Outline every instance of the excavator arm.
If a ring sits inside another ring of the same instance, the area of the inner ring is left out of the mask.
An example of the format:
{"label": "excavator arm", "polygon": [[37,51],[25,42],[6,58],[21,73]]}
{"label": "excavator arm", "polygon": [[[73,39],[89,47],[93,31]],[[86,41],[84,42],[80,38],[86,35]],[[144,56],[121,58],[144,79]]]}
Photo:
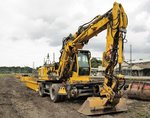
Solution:
{"label": "excavator arm", "polygon": [[61,52],[59,67],[57,73],[59,77],[59,79],[63,79],[67,77],[65,76],[68,75],[70,68],[69,66],[71,62],[73,54],[76,53],[78,49],[82,49],[85,44],[87,44],[90,39],[98,34],[103,31],[107,29],[106,46],[106,50],[104,54],[104,57],[103,64],[106,68],[108,65],[110,66],[108,57],[110,56],[110,52],[114,49],[111,48],[119,48],[113,51],[117,51],[118,52],[113,52],[117,55],[113,55],[118,58],[118,61],[121,65],[123,56],[122,54],[123,44],[124,37],[123,37],[126,32],[127,22],[127,16],[121,4],[119,4],[115,2],[113,8],[107,12],[103,15],[99,15],[97,16],[89,22],[84,24],[83,25],[79,27],[78,31],[73,35],[71,34],[63,40],[63,44]]}
{"label": "excavator arm", "polygon": [[[123,45],[125,38],[127,23],[127,16],[121,4],[119,4],[115,2],[113,8],[109,11],[103,16],[105,20],[100,20],[100,21],[105,24],[104,27],[100,27],[98,31],[102,31],[101,28],[104,30],[105,27],[107,30],[106,45],[105,53],[104,51],[103,56],[103,62],[102,64],[105,68],[105,76],[103,86],[101,87],[99,92],[101,97],[91,97],[86,100],[79,110],[79,112],[84,114],[89,115],[102,114],[116,112],[125,111],[127,110],[125,102],[126,101],[120,97],[122,97],[121,94],[120,90],[121,90],[125,83],[125,80],[123,75],[121,75],[121,65],[123,61]],[[114,69],[117,64],[119,65],[119,73],[118,75],[114,75]],[[120,84],[121,81],[123,81],[123,84]],[[103,22],[106,21],[105,23]]]}
{"label": "excavator arm", "polygon": [[[101,32],[105,30],[107,30],[106,43],[106,48],[104,53],[103,54],[103,61],[102,65],[106,68],[105,71],[105,77],[103,85],[100,89],[99,92],[101,97],[92,97],[87,99],[80,109],[79,112],[87,115],[99,114],[103,114],[103,112],[95,113],[97,112],[95,112],[97,108],[101,110],[103,107],[103,110],[107,109],[111,109],[113,112],[120,111],[116,106],[119,104],[121,96],[121,92],[120,91],[124,84],[120,86],[120,80],[121,80],[125,81],[123,76],[121,74],[121,66],[123,59],[123,43],[125,38],[127,23],[127,16],[121,4],[115,2],[112,9],[111,9],[103,15],[99,15],[94,18],[90,22],[86,23],[79,27],[78,31],[73,35],[71,34],[63,40],[63,45],[60,58],[59,65],[57,72],[59,79],[66,81],[66,79],[70,77],[69,76],[72,70],[72,66],[74,54],[77,53],[78,49],[82,49],[88,42],[92,37],[96,36]],[[118,75],[114,75],[114,69],[117,64],[119,64],[119,73]],[[92,111],[91,109],[92,106]]]}

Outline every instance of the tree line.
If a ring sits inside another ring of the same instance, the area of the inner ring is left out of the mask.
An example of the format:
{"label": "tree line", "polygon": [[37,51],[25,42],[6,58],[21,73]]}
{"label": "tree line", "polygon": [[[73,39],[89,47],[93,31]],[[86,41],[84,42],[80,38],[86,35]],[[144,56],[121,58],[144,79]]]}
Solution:
{"label": "tree line", "polygon": [[99,60],[98,59],[93,57],[91,60],[91,67],[94,68],[98,68],[98,66],[101,66],[102,62],[103,61]]}
{"label": "tree line", "polygon": [[[21,66],[13,67],[15,66],[10,67],[2,66],[4,67],[0,67],[0,74],[4,74],[7,73],[5,74],[18,73],[32,73],[33,72],[33,68],[27,66],[25,67],[19,67]],[[92,68],[98,68],[98,65],[99,67],[102,63],[102,61],[95,58],[92,58],[91,60],[91,64]]]}
{"label": "tree line", "polygon": [[12,66],[14,67],[10,67],[2,66],[4,67],[0,67],[0,74],[5,74],[18,73],[32,73],[33,69],[29,67],[25,66],[27,67],[22,67],[18,66],[16,67]]}

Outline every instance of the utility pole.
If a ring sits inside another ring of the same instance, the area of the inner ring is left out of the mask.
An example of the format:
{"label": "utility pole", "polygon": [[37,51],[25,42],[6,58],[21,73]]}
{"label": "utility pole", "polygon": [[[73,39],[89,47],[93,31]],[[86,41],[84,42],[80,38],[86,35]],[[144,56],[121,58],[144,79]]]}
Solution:
{"label": "utility pole", "polygon": [[32,67],[33,65],[32,70],[32,75],[35,74],[35,70],[34,72],[35,68],[35,63],[33,61],[33,64]]}
{"label": "utility pole", "polygon": [[55,63],[55,53],[53,53],[53,63]]}
{"label": "utility pole", "polygon": [[50,61],[50,57],[48,52],[47,57],[47,61],[46,59],[47,64],[48,64],[52,63]]}
{"label": "utility pole", "polygon": [[46,65],[46,62],[44,57],[44,65]]}
{"label": "utility pole", "polygon": [[130,44],[130,74],[132,77],[132,44]]}
{"label": "utility pole", "polygon": [[35,63],[33,61],[33,69],[35,69]]}

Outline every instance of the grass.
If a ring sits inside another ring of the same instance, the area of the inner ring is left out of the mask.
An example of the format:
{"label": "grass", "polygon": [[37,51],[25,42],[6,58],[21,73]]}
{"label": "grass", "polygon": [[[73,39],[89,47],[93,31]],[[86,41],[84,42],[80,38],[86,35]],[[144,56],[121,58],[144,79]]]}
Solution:
{"label": "grass", "polygon": [[0,74],[0,79],[8,77],[6,78],[15,78],[15,75],[13,74]]}

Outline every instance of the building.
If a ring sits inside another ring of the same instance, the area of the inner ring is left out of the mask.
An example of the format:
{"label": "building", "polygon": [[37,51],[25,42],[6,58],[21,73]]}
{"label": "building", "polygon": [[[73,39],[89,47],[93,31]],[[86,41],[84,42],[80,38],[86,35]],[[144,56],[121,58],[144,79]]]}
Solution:
{"label": "building", "polygon": [[[127,76],[150,76],[150,61],[148,61],[138,62],[130,64],[125,61],[122,63],[122,71],[121,69],[122,73],[123,74]],[[101,66],[99,66],[98,69],[98,75],[104,75],[104,72],[105,68]],[[115,69],[115,73],[119,73],[119,66],[117,65]]]}
{"label": "building", "polygon": [[[122,65],[122,72],[124,75],[137,76],[150,76],[150,61],[137,62],[135,63],[130,64],[124,61],[124,63]],[[119,68],[115,69],[118,70],[118,69]]]}
{"label": "building", "polygon": [[[142,62],[134,63],[133,68],[132,66],[133,73],[134,75],[141,76],[150,76],[150,61],[145,61],[147,62]],[[134,67],[136,66],[139,68]]]}

